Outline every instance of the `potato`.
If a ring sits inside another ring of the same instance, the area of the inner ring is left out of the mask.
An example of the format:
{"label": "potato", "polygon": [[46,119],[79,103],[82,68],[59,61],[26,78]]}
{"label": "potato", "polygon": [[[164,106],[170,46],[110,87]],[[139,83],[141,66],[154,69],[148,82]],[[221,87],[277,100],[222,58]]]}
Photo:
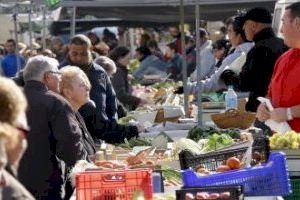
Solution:
{"label": "potato", "polygon": [[217,199],[221,196],[217,193],[213,193],[209,194],[209,199]]}
{"label": "potato", "polygon": [[230,192],[224,192],[220,194],[220,198],[223,200],[229,200],[231,195]]}
{"label": "potato", "polygon": [[193,194],[191,193],[186,193],[185,198],[185,200],[195,200],[195,198]]}
{"label": "potato", "polygon": [[215,170],[218,172],[225,172],[231,170],[229,166],[225,165],[221,165]]}
{"label": "potato", "polygon": [[196,200],[204,200],[209,198],[209,194],[206,192],[198,192],[196,195]]}

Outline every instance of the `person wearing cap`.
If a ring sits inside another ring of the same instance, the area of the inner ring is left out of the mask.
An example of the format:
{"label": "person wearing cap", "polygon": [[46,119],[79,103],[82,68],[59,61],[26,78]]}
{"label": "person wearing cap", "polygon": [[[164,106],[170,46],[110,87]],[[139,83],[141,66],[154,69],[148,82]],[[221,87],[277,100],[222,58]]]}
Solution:
{"label": "person wearing cap", "polygon": [[252,41],[255,43],[254,47],[248,52],[246,61],[242,68],[241,74],[236,74],[230,69],[226,70],[222,73],[221,78],[225,83],[227,85],[233,85],[237,89],[246,92],[250,92],[248,101],[246,105],[246,110],[249,111],[256,112],[259,102],[256,97],[264,96],[267,94],[268,86],[270,82],[274,67],[274,65],[279,56],[283,54],[287,49],[282,40],[277,37],[276,36],[271,27],[272,18],[270,13],[267,9],[263,8],[253,8],[246,13],[244,17],[244,23],[243,28],[246,34],[247,40]]}
{"label": "person wearing cap", "polygon": [[284,54],[277,60],[274,71],[272,79],[269,87],[268,96],[274,108],[270,113],[262,103],[258,108],[257,116],[260,121],[265,121],[270,118],[278,122],[282,122],[287,121],[293,131],[300,132],[300,81],[299,77],[300,71],[300,2],[296,2],[287,7],[285,11],[284,15],[282,19],[282,24],[281,31],[283,35],[285,44],[291,48],[291,49]]}

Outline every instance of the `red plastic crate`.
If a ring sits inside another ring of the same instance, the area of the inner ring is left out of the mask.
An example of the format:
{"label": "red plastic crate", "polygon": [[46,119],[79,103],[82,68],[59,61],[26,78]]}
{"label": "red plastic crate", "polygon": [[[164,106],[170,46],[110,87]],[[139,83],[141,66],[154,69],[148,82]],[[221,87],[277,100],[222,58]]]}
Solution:
{"label": "red plastic crate", "polygon": [[152,200],[152,171],[148,169],[137,169],[135,170],[129,170],[107,171],[102,171],[98,170],[96,171],[90,171],[79,173],[76,177],[76,196],[77,200],[132,200],[133,194],[137,191],[143,191],[146,200]]}

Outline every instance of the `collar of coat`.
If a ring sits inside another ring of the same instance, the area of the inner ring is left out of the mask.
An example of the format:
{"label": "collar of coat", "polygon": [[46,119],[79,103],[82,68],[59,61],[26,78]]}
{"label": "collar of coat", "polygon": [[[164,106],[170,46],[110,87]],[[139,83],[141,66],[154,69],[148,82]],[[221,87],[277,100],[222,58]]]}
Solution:
{"label": "collar of coat", "polygon": [[269,38],[274,37],[276,36],[272,28],[265,28],[259,32],[254,36],[253,40],[255,43],[259,41],[264,40]]}
{"label": "collar of coat", "polygon": [[31,81],[27,81],[25,84],[26,87],[36,88],[43,91],[47,91],[48,89],[46,85],[41,82],[33,80],[29,80]]}
{"label": "collar of coat", "polygon": [[83,70],[87,75],[89,71],[92,67],[93,63],[91,60],[88,64],[83,65],[79,65],[73,64],[69,57],[67,57],[67,62],[69,65],[76,66],[80,68],[82,70]]}

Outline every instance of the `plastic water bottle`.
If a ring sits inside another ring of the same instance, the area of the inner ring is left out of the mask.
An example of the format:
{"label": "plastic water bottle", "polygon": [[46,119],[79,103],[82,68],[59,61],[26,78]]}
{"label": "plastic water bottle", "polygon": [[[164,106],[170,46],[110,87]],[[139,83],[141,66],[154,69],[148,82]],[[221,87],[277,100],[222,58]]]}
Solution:
{"label": "plastic water bottle", "polygon": [[228,86],[228,90],[225,96],[225,100],[226,110],[233,109],[237,109],[238,105],[237,96],[234,90],[233,91],[233,86],[229,85],[231,86]]}

